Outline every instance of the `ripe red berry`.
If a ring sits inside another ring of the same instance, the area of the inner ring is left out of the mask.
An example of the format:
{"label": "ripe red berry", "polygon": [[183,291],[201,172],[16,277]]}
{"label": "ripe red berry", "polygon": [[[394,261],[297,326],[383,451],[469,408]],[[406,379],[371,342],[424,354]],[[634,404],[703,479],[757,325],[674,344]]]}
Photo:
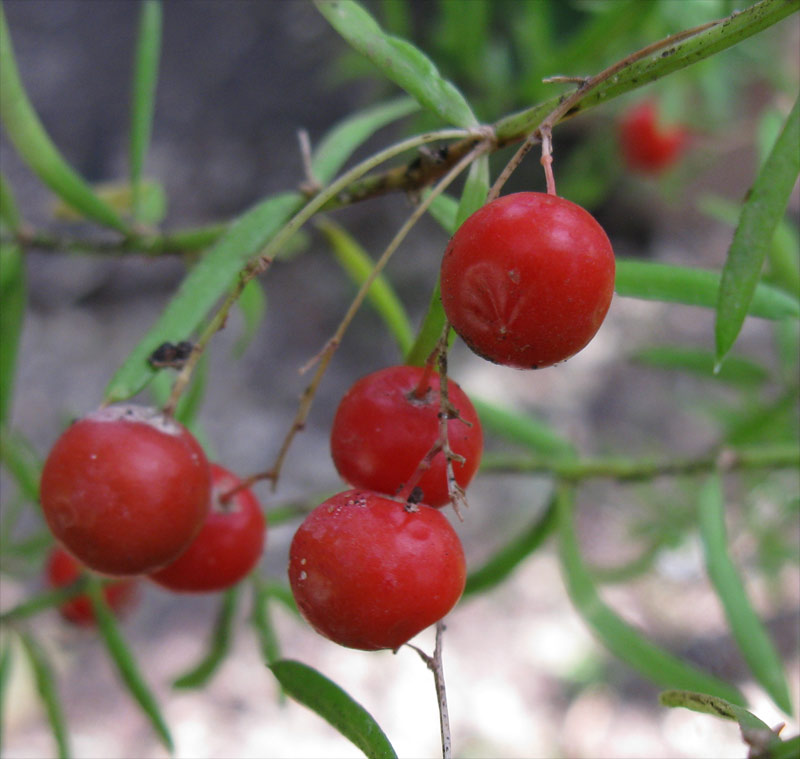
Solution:
{"label": "ripe red berry", "polygon": [[441,511],[422,505],[412,512],[399,502],[369,491],[349,490],[328,499],[309,514],[296,533],[291,544],[288,571],[293,594],[301,613],[317,632],[343,646],[365,650],[396,649],[427,627],[444,617],[459,599],[465,586],[466,568],[461,541]]}
{"label": "ripe red berry", "polygon": [[477,210],[459,227],[446,249],[441,266],[441,291],[444,310],[453,328],[475,353],[493,362],[521,369],[546,367],[568,358],[582,349],[595,335],[606,315],[613,295],[615,268],[613,249],[603,229],[586,210],[567,200],[550,194],[524,192],[500,197]]}
{"label": "ripe red berry", "polygon": [[664,127],[659,122],[657,104],[653,101],[645,101],[628,110],[621,119],[619,130],[620,145],[625,163],[629,169],[637,172],[655,174],[664,170],[676,162],[688,143],[688,132],[683,126]]}
{"label": "ripe red berry", "polygon": [[241,479],[221,466],[211,463],[212,485],[211,508],[202,529],[186,550],[172,563],[150,575],[151,579],[166,589],[181,592],[211,592],[226,589],[236,584],[253,569],[262,554],[265,537],[265,521],[259,504],[249,487],[238,490],[228,499],[223,501],[221,497],[241,485]]}
{"label": "ripe red berry", "polygon": [[72,554],[89,568],[109,575],[133,575],[151,572],[175,559],[188,545],[200,529],[208,510],[210,494],[210,475],[207,460],[198,442],[183,426],[153,409],[124,405],[97,410],[72,424],[55,443],[45,463],[41,483],[41,502],[45,517],[54,535]]}
{"label": "ripe red berry", "polygon": [[[339,473],[352,486],[395,496],[417,470],[422,460],[435,444],[439,435],[440,379],[437,373],[413,366],[394,366],[370,374],[358,380],[343,397],[335,415],[331,433],[332,458]],[[448,380],[448,398],[462,419],[448,419],[448,439],[452,450],[465,458],[464,462],[452,462],[456,480],[463,489],[468,485],[479,465],[483,447],[482,430],[478,416],[468,397],[454,381]],[[445,456],[439,451],[417,483],[423,494],[423,501],[430,506],[442,506],[449,501]]]}
{"label": "ripe red berry", "polygon": [[[65,587],[76,581],[81,575],[82,568],[80,563],[58,545],[50,552],[45,568],[47,583],[54,588]],[[110,608],[119,615],[130,609],[138,599],[138,582],[134,580],[122,580],[104,585],[103,594]],[[59,607],[59,611],[65,619],[79,625],[87,626],[95,623],[95,615],[88,595],[80,595],[65,602]]]}

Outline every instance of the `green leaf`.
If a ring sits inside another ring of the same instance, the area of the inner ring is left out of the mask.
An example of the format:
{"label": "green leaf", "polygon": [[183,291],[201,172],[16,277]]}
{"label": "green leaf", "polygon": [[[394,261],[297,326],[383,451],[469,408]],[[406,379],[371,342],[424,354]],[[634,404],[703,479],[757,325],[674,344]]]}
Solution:
{"label": "green leaf", "polygon": [[0,458],[5,468],[12,476],[23,494],[31,501],[36,502],[39,496],[39,483],[42,465],[41,459],[28,441],[18,432],[0,428]]}
{"label": "green leaf", "polygon": [[102,583],[96,578],[90,578],[88,585],[88,593],[100,634],[124,684],[131,695],[141,708],[163,746],[171,753],[174,749],[171,735],[155,698],[142,676],[137,663],[120,630],[114,615],[107,603],[102,592]]}
{"label": "green leaf", "polygon": [[745,387],[759,386],[769,378],[769,373],[764,367],[740,356],[730,356],[718,373],[714,372],[715,361],[712,352],[676,346],[663,345],[639,350],[631,355],[634,360],[657,368],[688,372],[696,375]]}
{"label": "green leaf", "polygon": [[134,219],[141,219],[141,181],[143,167],[151,136],[159,64],[162,30],[162,8],[160,0],[145,0],[141,7],[138,35],[135,57],[132,90],[130,141],[129,146],[130,180],[133,196],[132,208]]}
{"label": "green leaf", "polygon": [[716,330],[716,356],[718,365],[728,352],[737,338],[754,296],[767,251],[779,221],[783,217],[790,194],[800,172],[800,100],[798,97],[770,154],[755,180],[741,214],[722,274],[717,307]]}
{"label": "green leaf", "polygon": [[294,660],[281,660],[273,663],[269,667],[287,694],[319,715],[361,750],[368,759],[396,759],[396,752],[379,726],[368,712],[341,688],[312,668]]}
{"label": "green leaf", "polygon": [[271,595],[270,588],[255,576],[253,584],[253,601],[251,619],[251,623],[256,632],[260,650],[266,664],[270,665],[279,660],[281,656],[280,644],[272,622],[269,606]]}
{"label": "green leaf", "polygon": [[739,722],[743,728],[753,728],[770,729],[764,722],[747,710],[722,698],[703,693],[681,690],[670,690],[660,693],[659,700],[662,705],[672,708],[684,708],[701,713],[709,714],[727,720]]}
{"label": "green leaf", "polygon": [[734,703],[743,703],[743,698],[736,688],[692,666],[657,646],[614,613],[601,599],[596,589],[592,578],[581,556],[574,525],[572,488],[561,484],[558,489],[558,523],[561,565],[568,593],[575,607],[594,634],[610,652],[648,679],[664,687],[685,689],[705,692],[722,697]]}
{"label": "green leaf", "polygon": [[447,124],[468,128],[477,125],[478,121],[461,93],[448,81],[442,78],[435,66],[421,51],[407,41],[384,33],[373,17],[363,8],[352,0],[315,0],[316,7],[341,36],[356,50],[375,64],[384,75],[404,89],[424,107],[441,118]]}
{"label": "green leaf", "polygon": [[[713,271],[667,264],[617,259],[615,289],[619,296],[677,303],[708,308],[716,308],[721,275]],[[759,283],[749,307],[749,314],[771,320],[800,316],[800,303],[789,294],[763,283]]]}
{"label": "green leaf", "polygon": [[493,554],[482,566],[468,574],[464,593],[464,597],[491,589],[505,580],[524,560],[538,549],[556,526],[557,520],[556,500],[553,496],[544,512],[503,547]]}
{"label": "green leaf", "polygon": [[[18,208],[12,189],[5,177],[0,172],[0,226],[5,225],[13,232],[18,232],[22,224],[22,220]],[[0,277],[3,273],[0,269]]]}
{"label": "green leaf", "polygon": [[244,320],[244,330],[234,347],[234,356],[240,357],[252,341],[263,319],[267,309],[267,299],[263,288],[257,279],[252,279],[245,286],[237,302],[238,307]]}
{"label": "green leaf", "polygon": [[237,219],[196,266],[190,271],[154,326],[146,334],[111,379],[106,389],[106,402],[117,402],[129,398],[142,390],[156,371],[146,362],[151,353],[164,342],[177,342],[188,338],[219,299],[232,285],[238,273],[278,231],[302,202],[301,196],[294,193],[284,193],[266,199]]}
{"label": "green leaf", "polygon": [[225,592],[222,599],[211,636],[210,643],[207,653],[199,663],[173,681],[173,687],[181,689],[199,688],[204,686],[211,678],[224,660],[230,650],[232,641],[241,586],[237,585]]}
{"label": "green leaf", "polygon": [[[167,201],[165,192],[161,184],[151,180],[142,180],[139,185],[138,192],[138,221],[148,224],[157,224],[165,217],[167,209]],[[134,191],[130,183],[115,181],[94,185],[92,189],[98,197],[116,212],[123,215],[129,215],[133,213],[134,198]],[[58,199],[53,208],[54,217],[60,220],[69,221],[81,221],[85,216],[62,199]]]}
{"label": "green leaf", "polygon": [[[86,592],[89,579],[81,577],[67,586],[51,590],[47,590],[31,596],[25,600],[0,614],[0,622],[9,623],[28,618],[50,609],[57,607],[73,598]],[[50,539],[52,545],[52,535]]]}
{"label": "green leaf", "polygon": [[127,226],[110,207],[98,198],[89,186],[66,162],[56,148],[45,131],[27,96],[19,75],[3,9],[0,5],[0,117],[8,135],[21,157],[40,179],[58,195],[87,217],[121,232],[127,232]]}
{"label": "green leaf", "polygon": [[720,475],[715,473],[709,477],[699,493],[699,522],[708,573],[715,590],[723,606],[732,634],[754,677],[764,688],[775,703],[787,714],[792,714],[792,706],[784,669],[779,655],[765,628],[751,604],[737,570],[730,557],[728,550],[724,517],[725,509]]}
{"label": "green leaf", "polygon": [[27,289],[25,263],[23,252],[19,245],[0,243],[0,347],[0,414],[0,426],[6,426],[10,418],[16,372],[17,359],[27,302]]}
{"label": "green leaf", "polygon": [[563,456],[574,455],[574,449],[571,443],[563,437],[544,421],[518,411],[502,407],[476,397],[470,398],[478,413],[484,430],[491,432],[513,442],[521,444],[538,453],[549,456]]}
{"label": "green leaf", "polygon": [[[413,332],[404,307],[387,278],[381,273],[373,282],[366,297],[381,318],[398,345],[403,355],[409,350],[413,341]],[[360,286],[367,280],[375,266],[374,262],[367,253],[345,229],[329,219],[319,219],[317,226],[329,243],[338,263],[356,285]]]}
{"label": "green leaf", "polygon": [[769,752],[765,759],[796,759],[800,754],[800,736],[796,736],[769,747]]}
{"label": "green leaf", "polygon": [[353,152],[375,132],[384,126],[413,112],[419,108],[418,104],[410,98],[402,97],[367,109],[345,119],[331,130],[321,141],[313,154],[311,164],[314,179],[324,184],[331,181]]}
{"label": "green leaf", "polygon": [[2,754],[5,720],[4,713],[7,700],[7,693],[13,666],[13,651],[10,639],[0,639],[0,755]]}
{"label": "green leaf", "polygon": [[69,734],[62,705],[57,689],[53,668],[45,651],[38,642],[31,634],[24,632],[20,634],[21,643],[33,670],[37,691],[44,706],[51,729],[56,742],[59,759],[68,759],[71,755],[69,743]]}

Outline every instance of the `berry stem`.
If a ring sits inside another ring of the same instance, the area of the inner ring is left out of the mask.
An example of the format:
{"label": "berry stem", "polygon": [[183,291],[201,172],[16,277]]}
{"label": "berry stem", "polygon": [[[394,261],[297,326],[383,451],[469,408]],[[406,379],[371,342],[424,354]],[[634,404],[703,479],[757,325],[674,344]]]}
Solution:
{"label": "berry stem", "polygon": [[541,137],[541,144],[542,148],[541,163],[544,169],[546,178],[547,194],[556,196],[556,189],[554,176],[552,166],[553,162],[552,151],[552,131],[550,127],[543,127],[540,129]]}
{"label": "berry stem", "polygon": [[408,644],[420,657],[433,674],[439,708],[442,745],[442,759],[452,759],[452,747],[443,663],[442,656],[442,640],[445,627],[441,619],[436,625],[436,633],[434,653],[432,657],[427,655],[420,649],[412,644]]}
{"label": "berry stem", "polygon": [[423,373],[417,386],[412,392],[412,395],[415,399],[420,400],[425,396],[430,388],[430,378],[433,370],[433,366],[436,360],[436,355],[439,348],[438,342],[436,348],[432,352],[426,361],[424,368]]}

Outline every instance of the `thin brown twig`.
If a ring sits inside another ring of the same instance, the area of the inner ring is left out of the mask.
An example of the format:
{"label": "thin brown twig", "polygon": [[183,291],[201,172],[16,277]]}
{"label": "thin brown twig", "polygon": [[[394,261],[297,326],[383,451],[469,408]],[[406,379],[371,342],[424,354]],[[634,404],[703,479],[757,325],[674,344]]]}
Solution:
{"label": "thin brown twig", "polygon": [[434,653],[432,657],[428,655],[416,646],[412,644],[406,644],[416,652],[433,674],[439,709],[443,759],[451,759],[452,753],[452,746],[449,719],[442,654],[442,641],[445,628],[444,623],[440,620],[436,625],[436,633]]}
{"label": "thin brown twig", "polygon": [[317,368],[310,382],[302,393],[296,415],[271,468],[254,477],[258,479],[270,479],[275,487],[288,451],[297,433],[304,428],[317,390],[331,360],[346,331],[366,296],[372,284],[408,233],[427,210],[435,198],[445,190],[476,158],[490,149],[491,142],[487,140],[479,143],[447,173],[413,212],[395,235],[361,286],[332,337],[323,349],[315,358]]}

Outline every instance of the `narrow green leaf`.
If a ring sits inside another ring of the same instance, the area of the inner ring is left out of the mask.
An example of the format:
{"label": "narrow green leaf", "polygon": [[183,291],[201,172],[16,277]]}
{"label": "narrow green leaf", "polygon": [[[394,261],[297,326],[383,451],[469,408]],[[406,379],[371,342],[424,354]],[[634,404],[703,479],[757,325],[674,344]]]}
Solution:
{"label": "narrow green leaf", "polygon": [[57,607],[73,598],[86,592],[88,581],[84,576],[67,586],[41,592],[30,597],[13,607],[0,613],[0,623],[10,623],[34,616],[44,611]]}
{"label": "narrow green leaf", "polygon": [[27,287],[24,255],[21,247],[15,244],[0,243],[0,347],[0,414],[0,427],[8,425],[11,412],[16,372],[18,350],[20,342],[27,302]]}
{"label": "narrow green leaf", "polygon": [[[145,224],[156,225],[162,221],[166,215],[167,209],[167,198],[163,187],[160,183],[150,180],[142,180],[138,187],[138,195],[135,199],[133,186],[127,181],[114,181],[94,185],[93,190],[97,196],[117,213],[124,216],[133,214],[134,201],[138,200],[137,220]],[[75,222],[83,220],[85,216],[62,199],[58,199],[53,208],[53,214],[56,219]]]}
{"label": "narrow green leaf", "polygon": [[141,675],[137,661],[128,646],[120,630],[116,620],[103,595],[101,582],[95,578],[90,578],[88,585],[88,593],[100,634],[124,684],[131,695],[141,708],[163,746],[171,753],[174,749],[171,735],[155,697]]}
{"label": "narrow green leaf", "polygon": [[716,330],[716,356],[718,365],[735,342],[753,299],[767,251],[778,223],[783,216],[790,194],[800,171],[800,97],[795,103],[773,148],[755,180],[741,214],[722,274],[717,307]]}
{"label": "narrow green leaf", "polygon": [[37,640],[30,633],[24,632],[20,634],[20,639],[33,671],[38,693],[44,706],[50,727],[57,745],[59,759],[68,759],[71,755],[69,740],[69,733],[61,701],[57,690],[56,681],[52,666],[46,653]]}
{"label": "narrow green leaf", "polygon": [[473,404],[478,412],[483,428],[506,439],[523,445],[538,453],[549,456],[562,456],[573,455],[575,451],[571,443],[543,421],[518,411],[502,407],[482,399],[471,396]]}
{"label": "narrow green leaf", "polygon": [[137,44],[135,54],[132,90],[130,140],[129,146],[130,180],[133,196],[132,208],[134,219],[140,219],[142,171],[151,136],[160,53],[162,30],[162,8],[160,0],[145,0],[141,7]]}
{"label": "narrow green leaf", "polygon": [[164,342],[176,342],[188,338],[219,299],[232,285],[238,273],[278,231],[302,202],[302,197],[294,193],[284,193],[266,199],[237,219],[204,257],[187,275],[180,287],[159,318],[113,376],[106,389],[106,401],[113,402],[124,400],[140,392],[152,377],[155,371],[147,362],[149,355]]}
{"label": "narrow green leaf", "polygon": [[719,474],[715,473],[707,479],[699,494],[699,523],[708,574],[723,607],[734,638],[757,682],[761,684],[775,703],[787,714],[792,714],[792,706],[783,665],[779,655],[769,635],[750,602],[737,570],[729,555],[724,518],[725,514],[724,498]]}
{"label": "narrow green leaf", "polygon": [[660,693],[659,700],[662,705],[672,708],[684,708],[701,713],[709,714],[726,720],[739,722],[743,728],[753,728],[770,729],[763,721],[747,710],[722,698],[703,693],[681,690],[670,690]]}
{"label": "narrow green leaf", "polygon": [[[367,294],[369,302],[381,318],[398,345],[403,355],[409,350],[413,341],[413,332],[404,307],[387,278],[381,273],[373,282]],[[338,263],[356,285],[361,286],[371,274],[375,264],[368,254],[344,228],[329,219],[325,218],[318,221],[317,226],[326,238]]]}
{"label": "narrow green leaf", "polygon": [[506,579],[524,560],[538,549],[556,526],[557,520],[556,498],[553,497],[543,513],[505,545],[491,556],[482,566],[468,574],[464,593],[464,597],[491,589]]}
{"label": "narrow green leaf", "polygon": [[[720,274],[714,271],[657,263],[632,260],[617,259],[615,289],[620,296],[676,303],[715,309],[719,290]],[[748,307],[750,315],[772,320],[800,316],[800,303],[789,294],[760,282]]]}
{"label": "narrow green leaf", "polygon": [[240,357],[254,338],[262,322],[267,310],[267,300],[263,287],[256,278],[246,284],[237,302],[237,306],[244,320],[244,330],[234,347],[234,356]]}
{"label": "narrow green leaf", "polygon": [[0,172],[0,223],[4,224],[13,232],[19,231],[22,221],[12,189],[5,177]]}
{"label": "narrow green leaf", "polygon": [[363,144],[372,134],[384,126],[413,112],[419,108],[418,104],[411,98],[402,97],[364,110],[345,119],[334,127],[320,142],[313,154],[311,163],[314,179],[324,184],[331,181],[356,148]]}
{"label": "narrow green leaf", "polygon": [[561,565],[568,593],[578,612],[596,636],[610,652],[648,679],[664,687],[677,688],[709,693],[739,704],[743,704],[743,698],[736,688],[710,675],[679,659],[656,645],[614,613],[601,599],[596,589],[592,578],[581,557],[574,524],[572,488],[561,484],[558,489],[558,523]]}
{"label": "narrow green leaf", "polygon": [[0,460],[7,471],[12,475],[21,491],[30,501],[37,502],[39,495],[39,483],[42,465],[41,459],[28,441],[18,432],[0,428]]}
{"label": "narrow green leaf", "polygon": [[13,666],[13,649],[9,638],[0,641],[0,756],[2,754],[5,720],[4,716],[5,712],[5,706],[7,702],[7,693]]}
{"label": "narrow green leaf", "polygon": [[720,372],[714,373],[715,358],[711,352],[683,347],[663,345],[639,350],[631,354],[634,360],[657,368],[687,372],[700,376],[746,387],[758,386],[769,378],[769,372],[762,366],[741,356],[729,356]]}
{"label": "narrow green leaf", "polygon": [[770,746],[768,756],[764,759],[796,759],[800,754],[800,736],[795,736],[774,746]]}
{"label": "narrow green leaf", "polygon": [[222,599],[211,635],[209,648],[202,660],[188,671],[173,681],[173,687],[181,689],[199,688],[208,683],[230,651],[236,619],[236,615],[241,587],[237,585],[225,592]]}
{"label": "narrow green leaf", "polygon": [[87,217],[121,232],[127,232],[127,226],[110,207],[99,199],[88,185],[66,162],[48,136],[27,96],[19,75],[3,8],[0,5],[0,117],[8,135],[21,157],[48,187]]}
{"label": "narrow green leaf", "polygon": [[451,125],[468,128],[477,125],[478,121],[463,96],[452,83],[442,78],[435,66],[423,53],[408,41],[385,34],[372,16],[353,0],[315,0],[316,7],[341,36],[356,50],[366,57],[380,69],[384,75],[404,89],[424,107]]}
{"label": "narrow green leaf", "polygon": [[281,656],[280,644],[272,622],[269,606],[271,595],[267,586],[259,579],[255,579],[253,585],[253,597],[251,623],[256,632],[260,650],[266,664],[270,665],[279,660]]}
{"label": "narrow green leaf", "polygon": [[396,752],[379,726],[368,712],[341,688],[312,668],[294,660],[281,660],[273,663],[269,667],[287,694],[319,715],[361,750],[368,759],[396,759]]}
{"label": "narrow green leaf", "polygon": [[[432,215],[451,236],[462,222],[485,203],[489,185],[488,156],[480,156],[470,167],[458,206],[451,198],[441,195],[436,198],[430,209]],[[405,363],[420,366],[424,364],[435,347],[442,333],[446,319],[441,299],[440,284],[437,278],[431,297],[428,309],[420,326],[413,344],[406,355]],[[454,334],[451,330],[449,338],[451,342]]]}

